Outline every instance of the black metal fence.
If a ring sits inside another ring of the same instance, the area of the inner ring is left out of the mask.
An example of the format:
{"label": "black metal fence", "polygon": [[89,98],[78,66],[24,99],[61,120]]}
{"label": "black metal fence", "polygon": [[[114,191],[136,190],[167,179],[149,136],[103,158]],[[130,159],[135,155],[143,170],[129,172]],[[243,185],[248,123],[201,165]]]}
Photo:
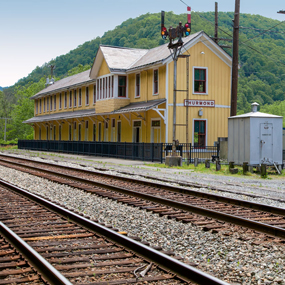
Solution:
{"label": "black metal fence", "polygon": [[119,158],[126,159],[148,161],[153,161],[162,162],[162,143],[134,143],[104,142],[80,141],[67,141],[33,140],[18,140],[18,149],[25,149],[43,151],[56,152],[77,154]]}
{"label": "black metal fence", "polygon": [[[167,156],[172,154],[172,144],[158,143],[136,143],[104,142],[80,141],[66,141],[44,140],[18,140],[18,148],[23,149],[52,152],[68,153],[75,154],[109,157],[120,158],[125,159],[158,162],[163,162]],[[196,147],[189,144],[182,143],[177,146],[177,150],[185,162],[192,163],[194,162],[194,158],[198,158],[201,161],[208,159],[214,159],[219,157],[219,147],[217,146]]]}
{"label": "black metal fence", "polygon": [[[219,154],[220,150],[219,148],[219,144],[216,146],[210,146],[200,147],[192,146],[192,144],[181,143],[176,147],[177,153],[182,157],[183,161],[190,163],[193,163],[195,158],[198,158],[199,162],[209,159],[213,161],[219,158]],[[163,161],[165,161],[165,157],[169,155],[172,155],[172,144],[165,144],[164,142],[163,147],[163,158],[162,156]]]}

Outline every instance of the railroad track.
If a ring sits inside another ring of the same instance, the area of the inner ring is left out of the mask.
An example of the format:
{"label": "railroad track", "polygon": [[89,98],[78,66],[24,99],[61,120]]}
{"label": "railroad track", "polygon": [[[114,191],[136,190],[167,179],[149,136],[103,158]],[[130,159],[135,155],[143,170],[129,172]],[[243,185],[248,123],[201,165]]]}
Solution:
{"label": "railroad track", "polygon": [[[46,284],[51,284],[46,282],[38,272],[29,262],[26,258],[23,257],[11,242],[9,242],[5,236],[1,234],[0,237],[0,284],[35,284],[39,285]],[[5,225],[0,222],[1,231],[9,231]]]}
{"label": "railroad track", "polygon": [[[0,180],[0,222],[11,231],[36,251],[52,269],[53,273],[57,271],[64,281],[57,281],[51,280],[51,284],[105,285],[121,284],[193,284],[192,281],[198,284],[222,284],[226,285],[227,283],[200,271],[195,268],[181,262],[179,257],[172,256],[166,254],[106,227],[78,214],[72,212],[64,208],[25,190]],[[1,282],[1,270],[0,272],[0,284],[10,284]],[[30,255],[26,248],[26,256]],[[0,226],[0,233],[4,230]],[[35,267],[37,262],[34,261]]]}
{"label": "railroad track", "polygon": [[[136,179],[116,176],[100,172],[78,169],[26,159],[7,156],[1,156],[0,164],[4,166],[10,167],[58,182],[82,189],[88,192],[106,197],[156,213],[187,223],[193,223],[205,230],[220,231],[226,231],[229,227],[229,223],[244,227],[278,237],[284,240],[285,236],[285,211],[284,209],[242,200],[239,200],[182,188],[148,181],[141,181]],[[236,228],[235,230],[245,230]]]}

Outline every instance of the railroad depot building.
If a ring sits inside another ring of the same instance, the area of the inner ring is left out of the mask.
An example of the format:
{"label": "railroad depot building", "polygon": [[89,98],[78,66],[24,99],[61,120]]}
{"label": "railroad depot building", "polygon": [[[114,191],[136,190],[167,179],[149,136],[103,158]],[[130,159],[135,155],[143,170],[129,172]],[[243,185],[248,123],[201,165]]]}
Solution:
{"label": "railroad depot building", "polygon": [[[174,66],[172,57],[167,44],[151,49],[138,49],[109,46],[100,46],[91,69],[76,75],[65,78],[49,85],[43,90],[31,97],[35,102],[34,117],[24,122],[34,126],[34,140],[95,141],[130,142],[165,142],[172,143],[173,113],[173,96]],[[202,31],[183,38],[184,45],[181,54],[189,56],[188,81],[186,77],[187,73],[186,58],[179,58],[177,66],[177,93],[177,139],[182,143],[186,142],[186,111],[188,107],[188,130],[189,142],[196,146],[212,146],[219,137],[228,137],[228,119],[230,115],[231,73],[231,57]],[[187,80],[189,89],[189,100],[186,99]]]}

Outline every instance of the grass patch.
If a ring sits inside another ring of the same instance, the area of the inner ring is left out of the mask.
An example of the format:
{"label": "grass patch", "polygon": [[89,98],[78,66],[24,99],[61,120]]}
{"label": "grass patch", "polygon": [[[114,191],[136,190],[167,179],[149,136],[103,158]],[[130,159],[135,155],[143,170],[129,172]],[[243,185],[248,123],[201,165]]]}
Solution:
{"label": "grass patch", "polygon": [[[242,166],[236,166],[234,167],[238,169],[238,174],[231,174],[229,171],[229,166],[224,164],[221,165],[221,169],[220,171],[216,171],[216,165],[217,164],[213,163],[210,164],[210,168],[206,168],[204,163],[199,163],[197,167],[194,166],[194,164],[189,164],[188,166],[185,162],[181,167],[171,167],[164,165],[166,164],[155,163],[147,164],[149,163],[144,163],[145,166],[156,168],[155,171],[162,171],[160,170],[166,168],[173,169],[177,169],[178,171],[176,173],[180,174],[179,170],[188,170],[193,172],[200,173],[211,174],[229,176],[239,176],[246,177],[261,178],[260,173],[253,173],[247,172],[244,176]],[[269,167],[267,170],[267,177],[261,179],[283,178],[285,177],[285,172],[283,169],[281,175],[277,174],[277,172]]]}

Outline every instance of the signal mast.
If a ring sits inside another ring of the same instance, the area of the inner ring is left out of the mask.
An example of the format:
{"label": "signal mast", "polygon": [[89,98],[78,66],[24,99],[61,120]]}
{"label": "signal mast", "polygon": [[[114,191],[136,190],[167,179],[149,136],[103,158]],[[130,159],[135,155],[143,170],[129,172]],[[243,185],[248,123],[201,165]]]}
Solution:
{"label": "signal mast", "polygon": [[179,24],[176,28],[170,27],[167,31],[167,29],[164,25],[165,12],[161,10],[161,35],[164,40],[168,40],[166,39],[169,38],[169,42],[168,47],[171,53],[174,63],[174,72],[173,107],[173,133],[172,152],[172,156],[177,156],[176,147],[180,143],[176,139],[176,102],[177,80],[177,63],[180,52],[183,45],[182,37],[189,36],[191,31],[191,7],[187,6],[187,22],[183,27],[181,20]]}

